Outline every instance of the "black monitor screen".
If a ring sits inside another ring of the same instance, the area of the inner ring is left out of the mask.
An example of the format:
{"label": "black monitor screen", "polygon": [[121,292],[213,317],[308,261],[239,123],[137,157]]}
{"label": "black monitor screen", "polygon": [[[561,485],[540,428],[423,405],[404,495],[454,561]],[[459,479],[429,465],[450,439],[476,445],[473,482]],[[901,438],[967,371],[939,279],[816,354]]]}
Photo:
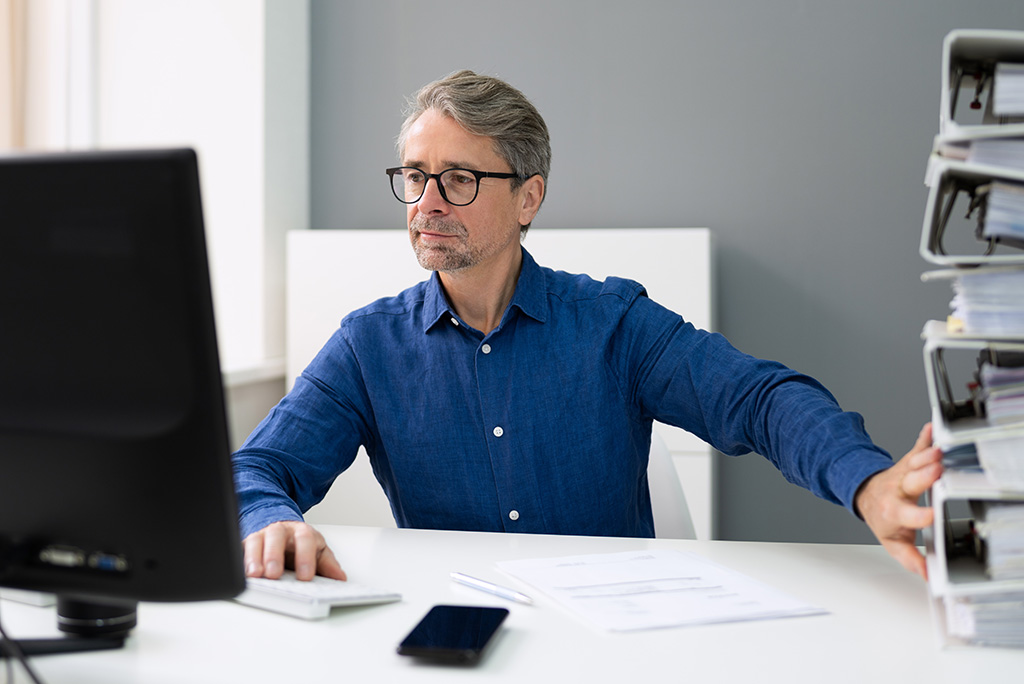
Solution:
{"label": "black monitor screen", "polygon": [[189,149],[0,156],[0,585],[84,597],[169,601],[227,598],[238,593],[244,584],[200,196],[196,155]]}

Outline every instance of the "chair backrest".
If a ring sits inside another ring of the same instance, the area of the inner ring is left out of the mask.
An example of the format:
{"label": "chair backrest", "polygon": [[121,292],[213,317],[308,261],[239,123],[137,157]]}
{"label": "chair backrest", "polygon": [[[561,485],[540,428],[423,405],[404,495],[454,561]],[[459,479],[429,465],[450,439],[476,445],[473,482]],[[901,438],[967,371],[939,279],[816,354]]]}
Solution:
{"label": "chair backrest", "polygon": [[[404,230],[338,230],[294,231],[288,234],[286,305],[286,369],[289,387],[337,327],[343,315],[380,297],[395,294],[429,276],[417,265]],[[642,282],[653,298],[685,316],[693,325],[710,329],[709,235],[707,229],[630,229],[558,230],[533,228],[523,243],[540,264],[572,272],[583,272],[599,279],[615,274]],[[690,451],[692,441],[702,450],[707,446],[677,428],[656,424],[649,471],[657,535],[662,537],[695,538],[694,528],[670,450]],[[326,498],[305,515],[310,522],[394,527],[389,504],[374,477],[363,453],[354,464],[334,485]],[[702,502],[710,501],[711,479],[685,484],[699,494]]]}
{"label": "chair backrest", "polygon": [[648,470],[648,476],[656,534],[657,538],[697,539],[695,529],[681,484],[671,454],[659,432],[656,428],[652,433]]}

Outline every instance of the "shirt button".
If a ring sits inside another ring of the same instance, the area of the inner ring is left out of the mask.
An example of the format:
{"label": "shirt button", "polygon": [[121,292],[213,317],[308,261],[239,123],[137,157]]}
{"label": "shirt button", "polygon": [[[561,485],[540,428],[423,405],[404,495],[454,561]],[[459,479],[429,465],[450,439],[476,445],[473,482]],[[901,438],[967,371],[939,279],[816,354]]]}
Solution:
{"label": "shirt button", "polygon": [[491,351],[491,347],[490,345],[486,343],[482,345],[481,350],[484,354],[489,354]]}
{"label": "shirt button", "polygon": [[509,513],[509,518],[513,521],[515,521],[519,519],[519,512],[516,510],[511,510]]}
{"label": "shirt button", "polygon": [[493,429],[493,433],[495,437],[500,437],[502,436],[504,431],[503,431],[502,427],[498,426]]}

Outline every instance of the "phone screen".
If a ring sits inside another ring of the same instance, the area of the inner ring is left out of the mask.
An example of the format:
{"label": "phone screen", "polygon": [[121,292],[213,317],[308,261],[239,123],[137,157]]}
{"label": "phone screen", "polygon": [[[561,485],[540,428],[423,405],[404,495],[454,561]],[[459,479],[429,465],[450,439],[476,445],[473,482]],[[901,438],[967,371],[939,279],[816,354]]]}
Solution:
{"label": "phone screen", "polygon": [[432,608],[399,645],[398,654],[453,662],[470,663],[478,661],[484,648],[509,613],[508,609],[496,607],[439,605]]}

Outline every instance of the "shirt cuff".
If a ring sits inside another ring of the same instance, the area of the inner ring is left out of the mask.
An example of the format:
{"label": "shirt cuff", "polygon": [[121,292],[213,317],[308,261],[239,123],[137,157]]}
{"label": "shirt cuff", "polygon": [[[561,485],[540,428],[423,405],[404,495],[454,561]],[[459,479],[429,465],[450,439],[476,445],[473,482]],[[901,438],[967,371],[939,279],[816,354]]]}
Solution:
{"label": "shirt cuff", "polygon": [[836,485],[834,490],[844,506],[854,515],[861,518],[856,508],[856,496],[863,484],[873,475],[894,466],[894,462],[889,456],[879,452],[869,451],[859,451],[838,460],[831,469],[830,478]]}
{"label": "shirt cuff", "polygon": [[288,521],[303,522],[303,517],[299,512],[287,504],[272,503],[255,509],[243,512],[240,517],[240,530],[241,538],[244,539],[251,534],[260,530],[275,522]]}

